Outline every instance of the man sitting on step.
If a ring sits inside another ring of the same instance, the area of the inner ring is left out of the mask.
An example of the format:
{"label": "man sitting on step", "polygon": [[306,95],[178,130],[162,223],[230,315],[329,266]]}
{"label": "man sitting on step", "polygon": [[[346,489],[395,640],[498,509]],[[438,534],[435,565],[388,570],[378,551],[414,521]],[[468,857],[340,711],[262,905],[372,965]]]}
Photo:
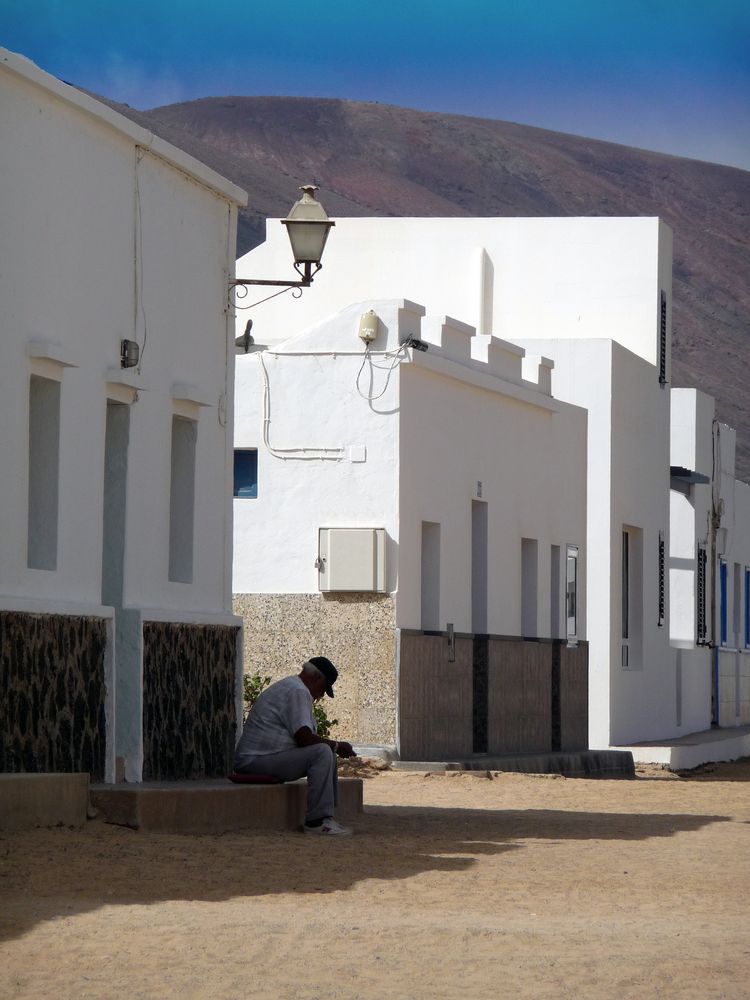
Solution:
{"label": "man sitting on step", "polygon": [[326,739],[317,735],[312,703],[326,695],[334,697],[333,686],[338,676],[337,668],[324,656],[314,656],[304,663],[299,674],[287,677],[271,685],[262,692],[252,705],[236,748],[234,761],[235,771],[244,774],[262,774],[275,776],[284,781],[291,781],[306,776],[308,781],[307,811],[304,827],[305,833],[316,835],[349,835],[353,830],[340,825],[332,816],[337,802],[337,755],[346,759],[356,755],[350,743]]}

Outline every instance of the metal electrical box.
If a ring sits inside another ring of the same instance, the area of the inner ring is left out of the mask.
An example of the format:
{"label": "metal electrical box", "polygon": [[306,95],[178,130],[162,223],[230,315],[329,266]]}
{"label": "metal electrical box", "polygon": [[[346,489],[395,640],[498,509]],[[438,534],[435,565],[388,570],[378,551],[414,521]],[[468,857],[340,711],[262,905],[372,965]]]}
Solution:
{"label": "metal electrical box", "polygon": [[385,557],[386,537],[384,528],[319,528],[318,571],[319,590],[323,592],[386,592]]}

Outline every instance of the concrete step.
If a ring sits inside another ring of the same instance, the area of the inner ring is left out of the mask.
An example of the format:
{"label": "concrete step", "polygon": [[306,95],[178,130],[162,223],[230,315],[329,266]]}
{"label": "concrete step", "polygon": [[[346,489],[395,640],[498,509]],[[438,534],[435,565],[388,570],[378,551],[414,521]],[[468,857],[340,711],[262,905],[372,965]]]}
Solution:
{"label": "concrete step", "polygon": [[734,760],[750,755],[750,725],[740,727],[714,728],[664,740],[646,741],[617,748],[631,752],[635,761],[639,763],[653,763],[666,765],[670,770],[689,770],[705,763]]}
{"label": "concrete step", "polygon": [[[202,833],[221,833],[243,830],[274,830],[297,829],[304,822],[308,782],[304,779],[279,785],[234,784],[225,779],[177,782],[146,782],[138,784],[91,785],[91,802],[103,815],[106,822],[149,832]],[[351,820],[363,811],[363,784],[360,778],[339,778],[339,804],[336,817]]]}
{"label": "concrete step", "polygon": [[0,830],[22,830],[36,827],[67,826],[81,827],[86,821],[89,798],[89,773],[4,773],[0,774]]}
{"label": "concrete step", "polygon": [[442,761],[391,761],[393,769],[406,770],[431,771],[479,770],[533,773],[556,773],[571,777],[635,778],[633,755],[626,750],[588,750],[575,752],[555,752],[535,754],[497,755],[474,754],[468,757]]}

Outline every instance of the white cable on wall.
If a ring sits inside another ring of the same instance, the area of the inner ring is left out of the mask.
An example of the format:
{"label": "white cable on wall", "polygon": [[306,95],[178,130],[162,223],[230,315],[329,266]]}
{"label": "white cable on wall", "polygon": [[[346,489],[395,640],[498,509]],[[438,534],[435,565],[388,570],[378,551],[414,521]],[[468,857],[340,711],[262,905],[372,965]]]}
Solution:
{"label": "white cable on wall", "polygon": [[[343,446],[329,447],[315,446],[291,448],[277,448],[270,444],[270,382],[263,354],[268,353],[276,357],[305,357],[318,356],[322,357],[353,356],[360,356],[361,351],[324,351],[308,352],[260,351],[258,355],[264,384],[263,403],[263,443],[267,450],[277,458],[313,461],[342,461],[346,450]],[[372,352],[367,344],[365,348],[363,360],[355,381],[356,388],[360,396],[369,402],[380,399],[387,390],[393,372],[406,356],[408,344],[404,343],[395,351]],[[365,365],[369,360],[371,368],[387,371],[384,388],[377,395],[363,393],[360,387],[360,377]],[[374,357],[381,357],[390,364],[380,365],[374,362]]]}
{"label": "white cable on wall", "polygon": [[143,238],[143,229],[142,206],[139,175],[138,168],[147,151],[146,147],[136,145],[135,150],[134,182],[135,208],[134,233],[134,340],[138,343],[138,332],[139,318],[142,317],[142,324],[143,334],[137,371],[141,374],[148,337],[148,327],[143,295],[144,283]]}
{"label": "white cable on wall", "polygon": [[263,401],[263,443],[267,450],[275,457],[287,460],[292,459],[308,461],[339,461],[343,459],[345,450],[342,446],[334,447],[314,447],[276,448],[270,444],[270,382],[262,350],[258,355],[264,384]]}
{"label": "white cable on wall", "polygon": [[[405,358],[408,347],[407,343],[402,343],[396,351],[383,353],[383,358],[391,361],[389,365],[378,365],[373,360],[373,353],[370,349],[366,344],[363,362],[358,372],[355,384],[359,395],[370,403],[381,398],[388,389],[392,373]],[[378,394],[363,393],[360,387],[360,377],[368,359],[371,371],[377,369],[387,372],[383,388]]]}

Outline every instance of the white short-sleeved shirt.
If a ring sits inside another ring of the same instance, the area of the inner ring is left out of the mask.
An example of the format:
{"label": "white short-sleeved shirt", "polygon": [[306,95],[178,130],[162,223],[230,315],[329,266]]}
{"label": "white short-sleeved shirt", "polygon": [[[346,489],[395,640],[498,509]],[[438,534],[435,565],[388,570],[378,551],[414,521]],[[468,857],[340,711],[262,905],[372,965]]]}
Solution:
{"label": "white short-sleeved shirt", "polygon": [[301,728],[307,727],[316,733],[316,725],[313,714],[313,699],[308,689],[298,676],[290,676],[273,684],[263,691],[253,704],[248,716],[235,752],[235,767],[242,767],[254,758],[297,748],[293,735]]}

